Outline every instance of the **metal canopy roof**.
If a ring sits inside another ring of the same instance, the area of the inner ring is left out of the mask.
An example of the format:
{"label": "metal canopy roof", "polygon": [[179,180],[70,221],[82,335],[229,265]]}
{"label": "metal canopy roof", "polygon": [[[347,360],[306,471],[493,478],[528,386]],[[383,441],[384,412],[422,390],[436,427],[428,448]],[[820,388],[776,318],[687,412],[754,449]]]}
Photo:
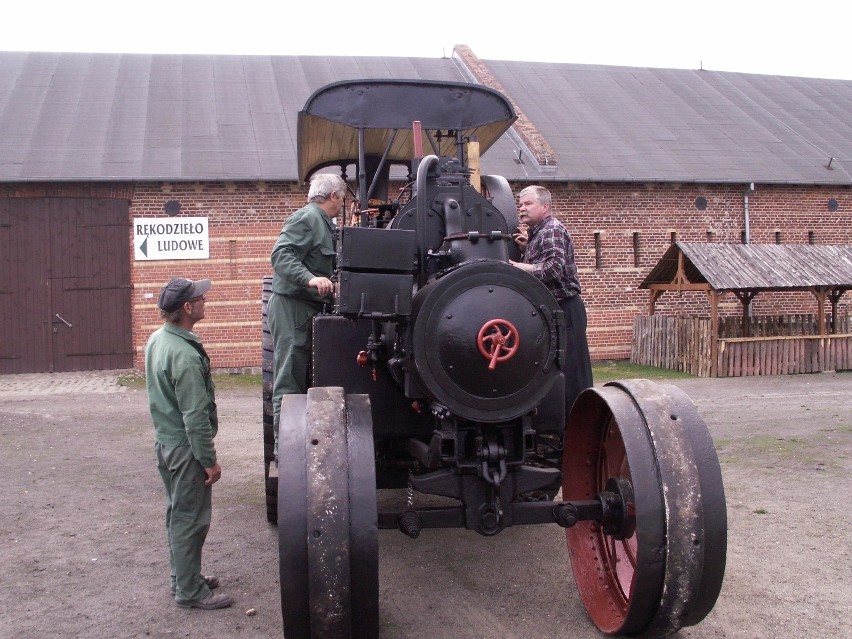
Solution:
{"label": "metal canopy roof", "polygon": [[767,291],[826,289],[852,290],[852,246],[700,243],[677,242],[670,247],[638,288],[646,289],[661,285],[676,285],[681,254],[683,255],[682,272],[686,282],[693,284],[705,283],[715,291],[736,291],[740,290]]}
{"label": "metal canopy roof", "polygon": [[[484,153],[509,129],[516,118],[512,105],[502,94],[482,86],[452,82],[397,80],[358,80],[339,82],[320,89],[311,96],[298,116],[298,163],[300,180],[305,180],[317,169],[330,165],[356,163],[359,157],[359,129],[364,131],[364,150],[367,155],[384,156],[389,163],[407,163],[416,156],[412,123],[418,120],[424,133],[421,140],[424,153],[433,153],[425,132],[457,130],[465,137],[476,137],[480,144],[480,153]],[[432,139],[440,149],[440,155],[456,155],[456,141],[454,136],[437,137],[433,134]]]}

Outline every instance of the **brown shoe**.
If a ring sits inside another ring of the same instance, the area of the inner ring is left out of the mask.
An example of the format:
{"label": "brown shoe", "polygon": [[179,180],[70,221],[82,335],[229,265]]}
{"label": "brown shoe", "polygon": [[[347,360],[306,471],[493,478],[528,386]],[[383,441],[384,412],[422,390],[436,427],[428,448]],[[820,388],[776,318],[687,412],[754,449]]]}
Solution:
{"label": "brown shoe", "polygon": [[224,608],[231,606],[235,601],[230,596],[223,594],[215,594],[211,591],[207,596],[197,601],[176,601],[176,606],[183,608],[198,608],[204,610],[212,610]]}
{"label": "brown shoe", "polygon": [[[206,576],[202,575],[203,580],[211,590],[217,588],[220,583],[218,578],[214,576]],[[176,593],[176,586],[172,584],[171,591],[173,595]]]}

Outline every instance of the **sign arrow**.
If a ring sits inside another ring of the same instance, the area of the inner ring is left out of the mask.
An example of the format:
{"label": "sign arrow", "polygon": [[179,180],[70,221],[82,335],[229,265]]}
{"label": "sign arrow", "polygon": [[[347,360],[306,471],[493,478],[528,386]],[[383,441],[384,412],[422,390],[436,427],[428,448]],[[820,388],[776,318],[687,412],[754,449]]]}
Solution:
{"label": "sign arrow", "polygon": [[142,253],[144,255],[147,257],[147,245],[148,237],[146,236],[139,248],[139,249]]}

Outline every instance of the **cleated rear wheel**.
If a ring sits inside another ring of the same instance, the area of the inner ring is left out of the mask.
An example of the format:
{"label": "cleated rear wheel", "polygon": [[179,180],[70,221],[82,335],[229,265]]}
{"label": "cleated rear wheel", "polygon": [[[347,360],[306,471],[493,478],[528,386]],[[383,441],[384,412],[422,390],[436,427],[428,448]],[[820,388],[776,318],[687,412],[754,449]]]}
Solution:
{"label": "cleated rear wheel", "polygon": [[378,538],[374,447],[369,399],[367,395],[345,395],[340,387],[314,387],[305,395],[284,395],[281,408],[279,450],[279,553],[282,614],[285,636],[289,639],[370,639],[378,637]]}
{"label": "cleated rear wheel", "polygon": [[269,523],[277,524],[277,503],[278,485],[277,470],[274,463],[274,435],[272,397],[273,379],[273,342],[267,319],[268,302],[272,289],[272,276],[263,277],[262,288],[262,411],[264,454],[264,484],[266,500],[266,518]]}

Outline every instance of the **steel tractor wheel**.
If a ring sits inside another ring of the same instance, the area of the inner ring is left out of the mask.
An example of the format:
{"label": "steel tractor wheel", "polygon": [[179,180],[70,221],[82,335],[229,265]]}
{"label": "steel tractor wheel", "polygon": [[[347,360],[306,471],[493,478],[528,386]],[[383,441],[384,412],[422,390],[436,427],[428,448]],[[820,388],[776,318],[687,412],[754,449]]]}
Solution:
{"label": "steel tractor wheel", "polygon": [[280,421],[278,515],[281,598],[284,633],[287,639],[369,639],[378,637],[378,540],[374,449],[369,397],[365,395],[345,395],[342,388],[314,387],[305,395],[286,395],[282,402]]}
{"label": "steel tractor wheel", "polygon": [[689,397],[673,385],[662,385],[646,380],[628,380],[584,391],[575,403],[568,420],[563,460],[563,499],[570,500],[599,499],[604,504],[602,521],[583,521],[565,531],[570,560],[578,591],[591,620],[605,633],[661,638],[700,621],[711,611],[720,591],[725,567],[727,526],[725,499],[719,463],[709,432]]}
{"label": "steel tractor wheel", "polygon": [[262,392],[263,414],[264,468],[264,482],[266,498],[266,515],[268,523],[277,523],[277,499],[278,485],[274,460],[274,443],[272,398],[273,380],[273,343],[267,320],[268,301],[272,290],[272,276],[263,277],[262,292]]}

